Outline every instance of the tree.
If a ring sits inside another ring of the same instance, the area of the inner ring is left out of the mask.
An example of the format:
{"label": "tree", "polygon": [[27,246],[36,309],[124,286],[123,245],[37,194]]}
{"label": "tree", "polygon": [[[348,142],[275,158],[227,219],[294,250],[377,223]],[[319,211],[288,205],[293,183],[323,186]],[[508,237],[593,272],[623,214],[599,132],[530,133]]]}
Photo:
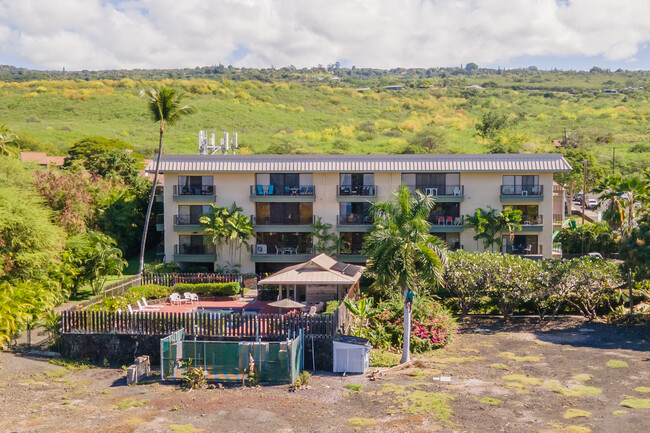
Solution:
{"label": "tree", "polygon": [[506,128],[510,123],[507,114],[500,114],[494,111],[488,111],[484,113],[482,119],[475,127],[479,136],[486,138],[494,137],[499,131]]}
{"label": "tree", "polygon": [[507,231],[511,237],[515,231],[521,230],[522,211],[518,210],[504,210],[498,211],[494,208],[488,207],[488,211],[481,208],[476,209],[474,214],[466,216],[465,223],[475,231],[474,240],[483,240],[484,248],[490,248],[494,252],[494,245],[502,247],[501,233]]}
{"label": "tree", "polygon": [[138,164],[138,160],[125,150],[110,150],[110,151],[99,153],[92,156],[85,160],[84,165],[91,174],[105,179],[122,181],[127,185],[134,185],[139,176]]}
{"label": "tree", "polygon": [[379,312],[373,311],[373,299],[365,297],[357,301],[355,301],[347,298],[344,302],[345,307],[349,312],[355,316],[358,321],[358,336],[362,336],[362,332],[365,325],[367,324],[368,320],[376,316]]}
{"label": "tree", "polygon": [[149,110],[152,117],[155,122],[159,122],[159,144],[155,167],[155,173],[147,208],[140,249],[140,256],[139,273],[143,273],[145,247],[150,218],[155,194],[159,171],[160,160],[162,153],[163,136],[166,125],[172,125],[183,117],[194,112],[194,108],[190,106],[181,106],[182,94],[171,88],[162,87],[158,89],[149,89],[148,96]]}
{"label": "tree", "polygon": [[[216,245],[219,250],[224,245],[228,247],[229,255],[229,259],[227,262],[232,269],[241,265],[242,253],[243,246],[250,252],[251,246],[249,240],[253,233],[253,229],[251,223],[251,219],[242,213],[243,209],[234,202],[229,208],[212,205],[212,209],[210,213],[202,215],[199,220],[206,234],[211,237],[212,242]],[[239,252],[239,263],[235,265],[234,260],[235,252]]]}
{"label": "tree", "polygon": [[629,236],[623,240],[620,246],[620,251],[621,257],[624,261],[626,269],[632,269],[635,275],[635,280],[650,279],[650,214],[645,214],[638,222],[638,227],[633,229]]}
{"label": "tree", "polygon": [[322,253],[332,256],[336,255],[345,247],[338,234],[332,232],[333,226],[332,224],[322,222],[322,218],[318,217],[315,223],[311,224],[310,227],[313,228],[313,252],[317,254]]}
{"label": "tree", "polygon": [[374,229],[367,235],[363,253],[369,256],[366,272],[375,279],[374,285],[386,290],[394,290],[395,286],[401,291],[404,298],[404,326],[402,364],[410,359],[411,312],[406,299],[409,289],[416,290],[419,285],[437,287],[442,284],[443,270],[446,248],[444,241],[430,234],[430,225],[427,220],[434,204],[433,198],[418,191],[413,195],[408,187],[402,185],[400,189],[394,193],[393,200],[376,203],[371,209],[374,219]]}
{"label": "tree", "polygon": [[441,153],[445,153],[447,140],[444,131],[440,128],[435,126],[426,128],[416,133],[409,139],[408,144],[399,152],[403,154],[418,154]]}
{"label": "tree", "polygon": [[90,284],[95,295],[100,294],[109,275],[121,274],[126,262],[122,258],[122,252],[116,245],[115,239],[96,231],[90,231],[74,236],[68,239],[64,261],[73,268],[74,277],[73,292],[86,283]]}
{"label": "tree", "polygon": [[14,133],[10,131],[8,127],[3,123],[0,127],[0,156],[4,155],[5,156],[9,156],[15,153],[13,150],[8,147],[9,144],[13,144],[17,137]]}
{"label": "tree", "polygon": [[594,188],[593,191],[600,194],[598,199],[602,202],[608,199],[610,203],[608,211],[604,216],[611,220],[620,222],[620,215],[621,217],[619,201],[626,207],[627,231],[628,237],[631,232],[637,209],[634,205],[639,201],[646,200],[650,183],[647,179],[635,175],[624,177],[613,175],[605,179]]}

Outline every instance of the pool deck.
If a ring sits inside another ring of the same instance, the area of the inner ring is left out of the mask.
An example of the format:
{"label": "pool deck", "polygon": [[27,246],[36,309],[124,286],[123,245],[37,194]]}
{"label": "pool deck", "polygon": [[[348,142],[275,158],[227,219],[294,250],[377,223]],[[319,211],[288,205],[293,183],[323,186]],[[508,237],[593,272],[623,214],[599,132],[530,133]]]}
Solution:
{"label": "pool deck", "polygon": [[[202,301],[191,303],[173,304],[173,305],[168,302],[159,305],[164,305],[164,307],[158,309],[158,311],[168,313],[186,313],[199,307],[219,309],[256,309],[261,313],[268,314],[266,313],[276,314],[280,312],[279,308],[267,306],[269,303],[274,301],[261,301],[254,298],[243,298],[238,300],[216,301]],[[287,312],[287,309],[282,312]]]}

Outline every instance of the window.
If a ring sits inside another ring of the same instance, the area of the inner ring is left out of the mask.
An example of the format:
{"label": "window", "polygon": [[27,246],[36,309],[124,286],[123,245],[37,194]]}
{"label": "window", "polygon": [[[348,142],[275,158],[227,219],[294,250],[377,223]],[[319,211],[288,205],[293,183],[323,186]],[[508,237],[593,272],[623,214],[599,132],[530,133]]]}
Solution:
{"label": "window", "polygon": [[178,177],[179,195],[191,195],[212,194],[214,193],[213,176],[187,176],[183,175]]}
{"label": "window", "polygon": [[453,195],[455,190],[460,192],[460,173],[402,173],[402,183],[414,189],[418,189],[423,192],[433,189],[433,193],[437,195]]}
{"label": "window", "polygon": [[522,213],[522,224],[536,224],[540,223],[541,219],[539,213],[539,205],[506,205],[502,207],[505,210],[520,210]]}
{"label": "window", "polygon": [[312,233],[283,233],[261,232],[257,234],[257,244],[267,245],[267,254],[280,254],[293,253],[295,250],[288,250],[288,248],[295,249],[296,254],[308,254],[312,252]]}
{"label": "window", "polygon": [[512,194],[517,195],[521,194],[534,195],[541,194],[541,190],[539,187],[539,176],[535,175],[504,175],[502,178],[503,185],[502,186],[502,194]]}

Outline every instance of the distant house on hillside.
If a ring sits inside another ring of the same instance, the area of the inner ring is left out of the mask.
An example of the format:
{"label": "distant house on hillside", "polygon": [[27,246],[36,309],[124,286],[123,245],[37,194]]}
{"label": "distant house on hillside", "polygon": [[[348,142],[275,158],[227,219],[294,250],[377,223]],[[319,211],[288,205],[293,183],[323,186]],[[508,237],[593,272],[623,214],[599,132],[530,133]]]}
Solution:
{"label": "distant house on hillside", "polygon": [[65,157],[59,156],[47,156],[45,152],[20,152],[20,158],[21,162],[31,162],[46,167],[53,163],[58,169],[62,167],[64,163]]}
{"label": "distant house on hillside", "polygon": [[384,89],[389,90],[397,91],[398,90],[403,90],[404,88],[404,86],[400,85],[392,85],[388,86],[385,86]]}

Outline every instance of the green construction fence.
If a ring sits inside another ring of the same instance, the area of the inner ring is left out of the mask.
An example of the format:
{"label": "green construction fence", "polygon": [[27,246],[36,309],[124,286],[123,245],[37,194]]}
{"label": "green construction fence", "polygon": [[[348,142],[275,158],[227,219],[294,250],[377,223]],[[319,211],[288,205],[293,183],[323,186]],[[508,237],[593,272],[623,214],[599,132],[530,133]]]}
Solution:
{"label": "green construction fence", "polygon": [[161,339],[161,378],[165,380],[182,379],[187,366],[196,367],[201,366],[206,372],[206,379],[221,382],[241,382],[248,377],[251,357],[253,361],[257,377],[261,383],[277,384],[292,383],[297,379],[304,366],[304,336],[301,331],[296,338],[280,341],[263,342],[259,341],[205,341],[185,340],[185,332],[183,328]]}

